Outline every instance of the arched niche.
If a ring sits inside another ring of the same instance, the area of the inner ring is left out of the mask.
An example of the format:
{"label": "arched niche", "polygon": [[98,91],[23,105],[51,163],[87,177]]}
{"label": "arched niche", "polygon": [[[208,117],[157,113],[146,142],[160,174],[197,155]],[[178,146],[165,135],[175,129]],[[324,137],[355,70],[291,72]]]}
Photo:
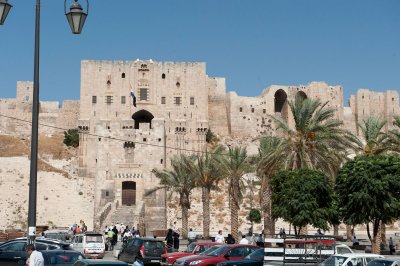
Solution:
{"label": "arched niche", "polygon": [[307,97],[306,93],[302,91],[298,91],[296,95],[296,97],[300,97],[304,100],[305,99],[307,99]]}
{"label": "arched niche", "polygon": [[154,117],[151,113],[145,110],[141,110],[136,112],[132,115],[132,119],[134,120],[135,124],[135,129],[139,129],[140,124],[142,123],[146,123],[150,124],[149,126],[151,129],[151,122]]}
{"label": "arched niche", "polygon": [[287,95],[285,91],[281,89],[280,89],[276,91],[274,95],[274,110],[275,114],[280,114],[282,118],[286,121],[288,120],[288,106]]}

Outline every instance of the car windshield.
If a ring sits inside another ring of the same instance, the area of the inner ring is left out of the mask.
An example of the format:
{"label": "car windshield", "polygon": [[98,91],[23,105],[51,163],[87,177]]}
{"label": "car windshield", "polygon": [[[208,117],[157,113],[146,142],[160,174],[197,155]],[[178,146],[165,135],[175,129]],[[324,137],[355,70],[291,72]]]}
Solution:
{"label": "car windshield", "polygon": [[211,256],[218,256],[222,254],[226,251],[232,247],[229,246],[223,246],[219,248],[212,252],[206,255]]}
{"label": "car windshield", "polygon": [[199,254],[202,255],[207,255],[211,253],[217,249],[218,249],[222,246],[216,245],[214,246],[209,247],[207,250],[206,250]]}
{"label": "car windshield", "polygon": [[77,253],[48,253],[49,261],[50,259],[51,264],[71,264],[71,265],[78,260],[84,259],[83,258],[83,256],[81,254]]}
{"label": "car windshield", "polygon": [[342,265],[347,258],[343,256],[331,256],[322,263],[323,266],[338,266]]}
{"label": "car windshield", "polygon": [[86,243],[101,243],[103,242],[103,238],[102,235],[87,235],[86,238]]}
{"label": "car windshield", "polygon": [[264,249],[259,249],[246,256],[245,259],[247,259],[256,260],[261,258],[262,260],[264,256]]}
{"label": "car windshield", "polygon": [[367,265],[368,266],[389,266],[393,264],[393,261],[387,260],[374,260],[370,261]]}
{"label": "car windshield", "polygon": [[187,254],[188,253],[194,252],[193,251],[196,246],[196,243],[194,242],[193,242],[189,244],[186,250]]}

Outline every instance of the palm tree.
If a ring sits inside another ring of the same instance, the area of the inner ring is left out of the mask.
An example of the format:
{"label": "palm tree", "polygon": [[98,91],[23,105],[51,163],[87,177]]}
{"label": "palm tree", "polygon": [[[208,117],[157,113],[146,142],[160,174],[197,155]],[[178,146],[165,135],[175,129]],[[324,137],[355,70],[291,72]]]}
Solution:
{"label": "palm tree", "polygon": [[221,167],[219,167],[218,159],[224,149],[222,146],[217,146],[211,153],[207,152],[197,157],[197,174],[196,185],[202,189],[203,218],[203,234],[205,239],[209,239],[210,223],[210,196],[211,190],[218,190],[218,185],[219,181],[223,178],[222,174]]}
{"label": "palm tree", "polygon": [[383,132],[383,129],[387,122],[387,121],[379,118],[370,116],[358,125],[361,131],[361,135],[365,143],[363,147],[363,154],[368,155],[380,154],[385,152],[389,149],[388,142],[388,135]]}
{"label": "palm tree", "polygon": [[[376,155],[380,154],[385,153],[390,149],[389,134],[386,134],[383,130],[387,122],[386,120],[371,116],[361,122],[363,123],[359,123],[358,126],[361,132],[361,136],[364,142],[362,153],[365,155]],[[385,243],[386,241],[386,225],[382,222],[380,228],[380,232],[377,236],[381,238],[378,239],[378,243],[381,241]]]}
{"label": "palm tree", "polygon": [[335,109],[327,107],[328,102],[322,103],[318,100],[304,98],[297,96],[294,101],[288,103],[294,119],[294,128],[291,128],[287,122],[281,117],[277,116],[271,116],[276,123],[280,134],[278,137],[267,137],[261,138],[260,147],[260,152],[261,158],[258,165],[258,175],[262,178],[263,182],[262,188],[264,215],[264,227],[267,233],[274,234],[274,227],[270,212],[271,206],[271,190],[269,182],[271,177],[279,170],[313,169],[317,169],[329,175],[334,178],[339,167],[346,160],[351,150],[358,150],[361,144],[359,140],[352,134],[348,131],[342,128],[343,122],[335,118]]}
{"label": "palm tree", "polygon": [[226,178],[228,185],[228,187],[231,217],[231,232],[233,237],[237,240],[239,240],[238,227],[239,227],[238,214],[243,197],[243,192],[245,188],[242,179],[243,175],[247,173],[251,172],[252,168],[250,164],[249,159],[246,148],[238,147],[229,147],[228,155],[221,157],[222,176]]}
{"label": "palm tree", "polygon": [[260,195],[260,204],[263,215],[264,232],[268,235],[273,235],[275,232],[275,224],[274,220],[271,215],[272,205],[271,207],[272,199],[271,201],[272,193],[270,183],[271,178],[276,172],[279,168],[281,160],[278,158],[270,155],[280,146],[282,140],[280,138],[273,136],[264,136],[260,139],[259,156],[260,156],[259,161],[257,165],[257,176],[260,180],[261,187],[259,191]]}
{"label": "palm tree", "polygon": [[182,237],[187,239],[188,227],[188,211],[190,208],[190,197],[191,191],[196,187],[195,180],[196,182],[195,175],[194,156],[180,155],[172,158],[171,162],[172,166],[172,170],[162,169],[164,170],[153,169],[152,171],[156,177],[160,179],[160,184],[153,189],[146,192],[145,195],[151,194],[157,190],[166,189],[179,195],[179,204],[182,209]]}
{"label": "palm tree", "polygon": [[394,119],[393,123],[396,128],[393,129],[389,131],[389,142],[390,144],[389,149],[397,153],[400,153],[400,116],[395,116]]}

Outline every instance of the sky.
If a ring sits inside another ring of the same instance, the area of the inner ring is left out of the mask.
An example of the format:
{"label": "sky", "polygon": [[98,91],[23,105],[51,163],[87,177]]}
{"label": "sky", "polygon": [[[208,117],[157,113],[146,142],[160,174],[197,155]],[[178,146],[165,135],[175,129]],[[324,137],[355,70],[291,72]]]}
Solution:
{"label": "sky", "polygon": [[[81,35],[72,35],[64,13],[64,0],[41,0],[40,59],[40,100],[52,101],[73,100],[79,99],[80,81],[80,60],[144,60],[186,62],[206,62],[207,74],[211,77],[226,77],[227,91],[235,91],[242,96],[259,96],[264,88],[274,85],[303,85],[315,81],[324,81],[331,85],[342,85],[344,89],[344,100],[346,106],[348,98],[361,87],[376,91],[395,90],[400,91],[400,0],[188,0],[89,0],[89,14]],[[36,0],[7,0],[13,7],[0,31],[0,98],[15,98],[16,81],[33,80],[35,5]],[[86,0],[79,0],[82,6],[86,7]],[[68,0],[67,8],[74,1]]]}

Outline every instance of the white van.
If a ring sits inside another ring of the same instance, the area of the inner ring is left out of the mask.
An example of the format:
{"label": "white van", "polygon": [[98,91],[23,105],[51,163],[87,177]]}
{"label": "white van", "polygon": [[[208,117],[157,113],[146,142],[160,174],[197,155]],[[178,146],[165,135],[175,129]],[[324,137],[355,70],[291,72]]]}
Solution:
{"label": "white van", "polygon": [[384,258],[384,256],[375,254],[374,254],[352,253],[354,254],[342,254],[334,255],[330,257],[321,263],[320,266],[366,266],[368,262],[378,258]]}
{"label": "white van", "polygon": [[84,255],[85,258],[103,258],[105,254],[105,243],[103,235],[99,233],[90,233],[88,232],[84,234],[78,234],[74,235],[73,239],[71,244],[73,249],[80,252]]}

